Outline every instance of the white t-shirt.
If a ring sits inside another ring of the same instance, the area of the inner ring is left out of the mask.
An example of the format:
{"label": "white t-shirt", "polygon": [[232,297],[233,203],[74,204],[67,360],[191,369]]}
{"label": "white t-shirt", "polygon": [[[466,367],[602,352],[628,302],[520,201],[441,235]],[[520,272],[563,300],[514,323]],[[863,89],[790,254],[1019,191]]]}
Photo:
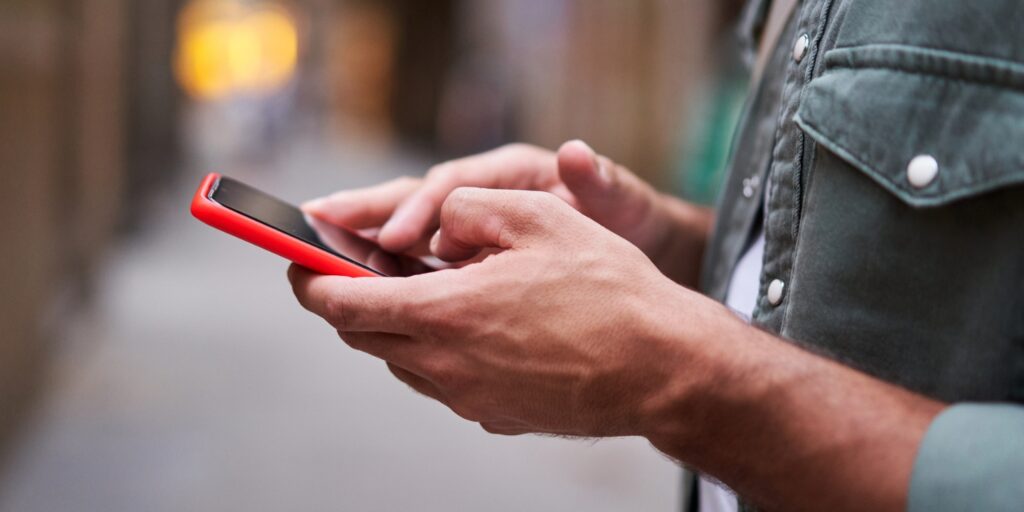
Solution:
{"label": "white t-shirt", "polygon": [[[762,270],[765,245],[765,237],[762,231],[753,245],[747,250],[738,263],[731,278],[726,299],[726,305],[749,322],[756,306],[760,283],[760,275]],[[726,488],[701,476],[698,481],[699,491],[699,512],[738,512],[738,501],[734,494]]]}

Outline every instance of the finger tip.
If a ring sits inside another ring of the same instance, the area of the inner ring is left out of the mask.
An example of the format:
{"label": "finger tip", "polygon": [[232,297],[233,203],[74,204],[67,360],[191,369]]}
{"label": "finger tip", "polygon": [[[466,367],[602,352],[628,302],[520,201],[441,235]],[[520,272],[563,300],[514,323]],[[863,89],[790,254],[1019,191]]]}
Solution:
{"label": "finger tip", "polygon": [[592,185],[599,180],[607,180],[603,167],[596,153],[591,147],[581,140],[574,140],[566,143],[560,148],[558,156],[559,175],[566,184],[570,186]]}
{"label": "finger tip", "polygon": [[595,153],[589,144],[581,139],[573,139],[566,142],[560,147],[559,152],[565,151],[572,152],[581,152],[585,154],[593,154]]}
{"label": "finger tip", "polygon": [[401,226],[389,223],[383,226],[377,236],[377,242],[380,247],[386,251],[393,253],[399,253],[406,250],[410,244],[408,242],[409,237],[407,231]]}
{"label": "finger tip", "polygon": [[559,157],[564,158],[568,158],[579,159],[589,161],[596,159],[596,153],[590,145],[580,139],[574,139],[565,143],[559,148],[558,153]]}
{"label": "finger tip", "polygon": [[333,224],[342,225],[348,225],[353,218],[358,216],[358,210],[353,209],[350,202],[345,200],[338,200],[336,196],[315,199],[301,204],[299,208],[303,213],[317,218]]}
{"label": "finger tip", "polygon": [[304,202],[300,206],[301,210],[306,213],[318,213],[322,211],[326,202],[325,198],[319,198]]}

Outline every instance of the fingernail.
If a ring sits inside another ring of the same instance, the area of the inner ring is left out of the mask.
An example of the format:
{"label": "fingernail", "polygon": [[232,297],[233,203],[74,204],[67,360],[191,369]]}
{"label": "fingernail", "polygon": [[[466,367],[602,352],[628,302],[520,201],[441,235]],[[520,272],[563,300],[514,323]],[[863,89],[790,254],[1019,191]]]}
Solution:
{"label": "fingernail", "polygon": [[586,142],[580,139],[576,139],[576,142],[583,146],[589,153],[595,167],[596,167],[599,178],[606,183],[610,183],[611,177],[608,170],[595,150]]}
{"label": "fingernail", "polygon": [[436,256],[440,242],[441,238],[441,233],[440,228],[432,237],[429,246],[431,254]]}
{"label": "fingernail", "polygon": [[575,139],[573,142],[583,146],[587,151],[591,154],[592,158],[596,158],[596,153],[593,149],[588,143],[581,139]]}
{"label": "fingernail", "polygon": [[606,184],[610,184],[612,180],[610,172],[608,168],[600,158],[595,155],[594,161],[598,169],[598,173],[602,181]]}

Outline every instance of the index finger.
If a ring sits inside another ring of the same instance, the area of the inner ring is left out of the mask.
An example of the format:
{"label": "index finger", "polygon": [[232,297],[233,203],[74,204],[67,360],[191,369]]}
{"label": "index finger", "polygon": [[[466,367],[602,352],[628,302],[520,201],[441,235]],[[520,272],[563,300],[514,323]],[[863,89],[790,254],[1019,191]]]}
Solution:
{"label": "index finger", "polygon": [[417,190],[420,186],[421,180],[405,177],[367,188],[340,191],[325,197],[305,203],[302,208],[307,213],[336,225],[358,230],[370,228],[379,228],[391,217],[398,205]]}
{"label": "index finger", "polygon": [[351,332],[375,332],[399,334],[410,334],[414,327],[414,308],[407,307],[408,298],[413,296],[412,281],[400,278],[375,277],[369,278],[353,278],[321,275],[294,264],[289,268],[288,275],[293,291],[301,305],[309,311],[323,318],[337,330]]}
{"label": "index finger", "polygon": [[461,187],[474,187],[504,189],[527,189],[539,187],[542,181],[549,181],[555,178],[556,163],[554,155],[549,152],[533,147],[521,145],[513,145],[438,165],[429,171],[421,186],[399,205],[391,219],[383,226],[379,235],[379,241],[384,248],[393,252],[403,252],[427,237],[439,221],[440,210],[447,196],[454,190]]}

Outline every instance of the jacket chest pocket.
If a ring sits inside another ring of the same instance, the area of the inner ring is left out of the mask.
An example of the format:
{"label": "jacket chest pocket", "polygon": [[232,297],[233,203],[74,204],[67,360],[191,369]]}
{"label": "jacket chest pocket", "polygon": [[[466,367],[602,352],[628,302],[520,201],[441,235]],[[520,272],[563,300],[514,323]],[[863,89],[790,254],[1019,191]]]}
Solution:
{"label": "jacket chest pocket", "polygon": [[1024,399],[1024,65],[1009,61],[903,45],[872,45],[832,50],[824,56],[824,72],[808,85],[795,121],[814,143],[785,335],[808,343],[867,372],[927,394],[948,400]]}

